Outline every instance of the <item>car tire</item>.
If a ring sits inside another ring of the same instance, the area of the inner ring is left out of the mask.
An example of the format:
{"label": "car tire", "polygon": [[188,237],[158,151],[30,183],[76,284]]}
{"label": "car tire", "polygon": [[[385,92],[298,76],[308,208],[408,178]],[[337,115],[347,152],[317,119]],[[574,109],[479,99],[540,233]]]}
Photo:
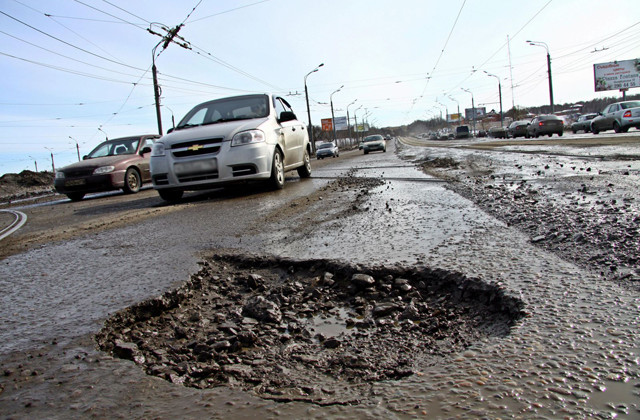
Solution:
{"label": "car tire", "polygon": [[365,150],[364,153],[365,155],[369,153],[369,151]]}
{"label": "car tire", "polygon": [[123,190],[125,194],[133,194],[139,192],[141,185],[141,177],[138,171],[134,168],[128,168],[125,174]]}
{"label": "car tire", "polygon": [[596,135],[600,132],[599,131],[598,127],[592,124],[591,127],[591,132],[595,135]]}
{"label": "car tire", "polygon": [[271,176],[269,180],[270,186],[275,190],[284,189],[284,165],[282,155],[277,149],[274,153],[272,161]]}
{"label": "car tire", "polygon": [[559,132],[558,135],[558,136],[562,137],[560,136],[563,136],[563,132]]}
{"label": "car tire", "polygon": [[573,134],[577,134],[577,131],[579,130],[572,129]]}
{"label": "car tire", "polygon": [[553,133],[549,133],[548,136],[548,137],[552,137]]}
{"label": "car tire", "polygon": [[539,133],[537,132],[535,132],[535,136],[534,134],[535,138],[539,138]]}
{"label": "car tire", "polygon": [[158,190],[158,193],[161,198],[166,201],[171,202],[179,201],[182,197],[184,193],[185,192],[181,190],[167,189],[161,189],[163,190]]}
{"label": "car tire", "polygon": [[67,196],[70,200],[76,202],[76,201],[80,201],[84,198],[85,194],[86,193],[68,193]]}
{"label": "car tire", "polygon": [[621,133],[622,131],[620,126],[618,122],[614,122],[613,125],[613,129],[615,133]]}
{"label": "car tire", "polygon": [[302,166],[297,168],[297,171],[300,178],[309,178],[311,175],[311,171],[310,156],[308,150],[305,150],[304,156],[303,159],[303,164]]}

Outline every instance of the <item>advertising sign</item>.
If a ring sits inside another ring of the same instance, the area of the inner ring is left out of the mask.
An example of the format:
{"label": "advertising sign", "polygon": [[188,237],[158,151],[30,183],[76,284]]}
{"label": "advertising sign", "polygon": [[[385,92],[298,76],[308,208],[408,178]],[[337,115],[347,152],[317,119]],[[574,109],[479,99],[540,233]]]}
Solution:
{"label": "advertising sign", "polygon": [[321,119],[322,127],[322,131],[332,131],[333,129],[332,120],[331,118],[327,118],[325,119]]}
{"label": "advertising sign", "polygon": [[335,120],[335,126],[337,131],[342,130],[346,130],[348,129],[347,120],[346,116],[344,117],[336,117]]}
{"label": "advertising sign", "polygon": [[603,91],[627,89],[629,88],[640,87],[640,59],[634,59],[597,64],[594,64],[594,70],[595,92]]}
{"label": "advertising sign", "polygon": [[[486,107],[476,107],[475,110],[475,119],[478,120],[482,119],[485,114],[486,116]],[[474,114],[473,112],[474,108],[466,108],[465,111],[465,120],[473,120],[474,118]]]}
{"label": "advertising sign", "polygon": [[457,113],[453,113],[455,114],[448,114],[447,117],[447,122],[452,123],[456,123],[461,121],[461,114]]}

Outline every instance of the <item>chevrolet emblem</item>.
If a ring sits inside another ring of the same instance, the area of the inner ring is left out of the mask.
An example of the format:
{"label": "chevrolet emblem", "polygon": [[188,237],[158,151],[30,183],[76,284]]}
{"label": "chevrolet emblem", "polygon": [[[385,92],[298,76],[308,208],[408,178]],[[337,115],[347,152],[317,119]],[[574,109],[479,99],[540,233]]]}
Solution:
{"label": "chevrolet emblem", "polygon": [[202,145],[196,144],[187,148],[187,150],[192,151],[197,151],[204,148],[204,146]]}

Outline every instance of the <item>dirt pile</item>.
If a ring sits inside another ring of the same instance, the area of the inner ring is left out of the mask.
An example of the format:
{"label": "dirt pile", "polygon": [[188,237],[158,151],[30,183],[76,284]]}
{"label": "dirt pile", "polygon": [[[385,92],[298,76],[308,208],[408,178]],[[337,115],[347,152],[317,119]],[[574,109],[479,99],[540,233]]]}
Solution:
{"label": "dirt pile", "polygon": [[364,267],[322,260],[296,261],[267,257],[217,256],[204,262],[201,270],[182,286],[158,298],[147,300],[114,315],[96,337],[101,348],[119,357],[135,361],[147,372],[175,383],[198,388],[229,386],[252,390],[261,397],[281,401],[305,401],[323,405],[356,403],[371,381],[392,380],[419,373],[417,367],[436,363],[447,355],[459,352],[485,337],[507,335],[515,321],[523,315],[521,301],[504,293],[501,286],[430,268]]}
{"label": "dirt pile", "polygon": [[52,172],[36,172],[25,170],[17,174],[9,173],[0,177],[0,201],[8,201],[25,198],[52,192],[54,176]]}

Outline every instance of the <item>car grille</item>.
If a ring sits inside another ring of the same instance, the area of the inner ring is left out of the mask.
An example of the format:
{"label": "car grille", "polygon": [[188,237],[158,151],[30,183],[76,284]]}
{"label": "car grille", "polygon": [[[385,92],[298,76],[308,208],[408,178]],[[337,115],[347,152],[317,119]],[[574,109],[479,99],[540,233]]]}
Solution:
{"label": "car grille", "polygon": [[219,152],[223,139],[221,138],[214,138],[211,139],[192,141],[177,143],[171,146],[171,149],[173,156],[178,158],[204,155],[211,154],[216,154]]}
{"label": "car grille", "polygon": [[67,178],[71,178],[88,177],[92,175],[94,170],[95,169],[91,168],[89,169],[67,170],[64,171],[65,177]]}
{"label": "car grille", "polygon": [[179,175],[178,180],[180,183],[191,182],[202,181],[216,179],[218,178],[218,171],[214,171],[216,172],[205,173],[207,174],[188,175],[180,176]]}

